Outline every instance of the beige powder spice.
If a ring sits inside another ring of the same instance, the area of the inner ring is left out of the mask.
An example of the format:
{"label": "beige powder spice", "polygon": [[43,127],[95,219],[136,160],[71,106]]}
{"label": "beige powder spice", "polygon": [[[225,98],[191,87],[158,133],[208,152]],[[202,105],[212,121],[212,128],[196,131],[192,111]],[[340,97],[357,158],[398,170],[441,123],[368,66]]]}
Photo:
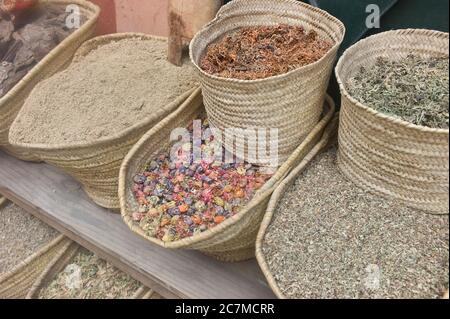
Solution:
{"label": "beige powder spice", "polygon": [[58,232],[13,203],[10,203],[0,210],[0,275],[12,270],[20,263],[54,239],[58,236]]}
{"label": "beige powder spice", "polygon": [[119,133],[133,125],[143,121],[175,100],[181,95],[197,85],[195,73],[187,58],[182,67],[176,67],[166,60],[167,40],[157,40],[123,39],[100,47],[90,53],[82,60],[39,84],[32,92],[11,129],[10,136],[12,140],[26,143],[65,144],[93,141]]}

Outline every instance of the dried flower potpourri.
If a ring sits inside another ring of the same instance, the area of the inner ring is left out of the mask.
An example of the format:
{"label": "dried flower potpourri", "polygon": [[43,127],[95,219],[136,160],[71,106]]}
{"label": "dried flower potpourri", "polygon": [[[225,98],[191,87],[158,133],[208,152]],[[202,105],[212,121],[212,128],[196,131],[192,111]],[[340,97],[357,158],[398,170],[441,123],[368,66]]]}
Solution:
{"label": "dried flower potpourri", "polygon": [[[227,219],[237,214],[240,210],[271,177],[271,174],[261,168],[246,162],[234,161],[230,163],[205,159],[201,160],[194,160],[191,150],[193,142],[187,142],[182,145],[178,153],[178,160],[172,160],[170,152],[162,154],[150,162],[142,173],[135,175],[133,189],[134,195],[140,207],[132,214],[132,219],[150,236],[155,237],[165,242],[171,242],[192,236],[203,232],[223,222]],[[201,141],[201,151],[207,154],[211,154],[212,144],[215,143],[213,135]],[[209,127],[206,119],[201,124],[201,136],[204,136]],[[196,135],[193,123],[188,128],[191,137]],[[185,154],[189,154],[189,159],[186,158]],[[219,150],[224,151],[221,145]]]}
{"label": "dried flower potpourri", "polygon": [[261,26],[244,28],[224,36],[221,40],[209,45],[204,56],[201,60],[200,66],[206,72],[221,77],[248,80],[265,78],[286,73],[297,68],[316,62],[330,50],[332,45],[328,42],[319,38],[314,30],[306,32],[304,27],[281,24],[276,26]]}
{"label": "dried flower potpourri", "polygon": [[422,58],[411,54],[401,60],[391,61],[382,57],[378,58],[376,63],[373,67],[367,68],[362,67],[358,73],[348,81],[347,86],[351,96],[370,107],[383,113],[396,117],[414,124],[435,128],[449,128],[449,57],[438,57]]}

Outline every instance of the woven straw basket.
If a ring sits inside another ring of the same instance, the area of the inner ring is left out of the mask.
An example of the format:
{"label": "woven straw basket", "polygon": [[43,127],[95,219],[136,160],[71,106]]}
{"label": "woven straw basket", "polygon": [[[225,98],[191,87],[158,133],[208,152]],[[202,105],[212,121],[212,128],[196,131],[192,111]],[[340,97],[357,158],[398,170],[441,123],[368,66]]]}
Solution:
{"label": "woven straw basket", "polygon": [[336,114],[332,121],[328,124],[320,141],[315,146],[303,159],[298,166],[294,168],[286,178],[280,183],[271,196],[269,203],[256,239],[256,257],[259,265],[271,288],[277,297],[283,299],[287,298],[282,293],[277,284],[266,262],[262,249],[266,233],[270,225],[279,202],[288,188],[291,187],[300,174],[304,171],[315,157],[334,141],[337,134],[338,115]]}
{"label": "woven straw basket", "polygon": [[32,160],[36,161],[40,159],[23,151],[16,149],[9,144],[8,135],[10,127],[32,89],[41,81],[51,76],[61,70],[67,67],[77,49],[82,43],[91,38],[94,34],[100,10],[98,7],[90,2],[81,0],[40,0],[42,4],[66,5],[73,4],[78,5],[81,13],[87,20],[81,27],[65,39],[56,47],[43,59],[17,84],[4,96],[0,100],[0,147],[12,155],[25,160]]}
{"label": "woven straw basket", "polygon": [[[268,229],[270,227],[280,201],[283,197],[285,193],[295,182],[304,171],[311,165],[311,161],[319,154],[324,151],[330,146],[336,144],[336,139],[339,117],[337,113],[332,121],[325,130],[322,139],[297,167],[292,170],[288,177],[284,180],[280,184],[273,193],[268,205],[267,211],[261,224],[256,241],[256,257],[259,265],[270,287],[278,298],[282,299],[286,299],[290,297],[284,295],[279,287],[272,271],[267,264],[263,250],[263,246]],[[448,297],[448,289],[445,296],[443,292],[443,298]]]}
{"label": "woven straw basket", "polygon": [[[286,160],[310,132],[319,120],[326,91],[338,49],[343,39],[345,32],[344,24],[324,11],[298,1],[290,0],[234,0],[220,9],[215,19],[196,35],[189,46],[191,59],[200,75],[208,118],[212,126],[223,131],[227,128],[269,128],[278,129],[278,146],[280,163]],[[284,74],[263,79],[245,80],[223,78],[208,74],[198,66],[208,46],[230,32],[245,27],[278,24],[301,25],[307,30],[315,30],[321,38],[334,44],[332,49],[317,62],[297,69]],[[235,151],[239,154],[244,154],[254,146],[240,146],[236,145]],[[225,147],[233,153],[233,141],[225,141]]]}
{"label": "woven straw basket", "polygon": [[12,270],[0,276],[0,299],[32,299],[37,298],[40,291],[57,273],[65,267],[78,250],[78,245],[63,235],[60,235],[52,241],[41,248],[18,265]]}
{"label": "woven straw basket", "polygon": [[435,31],[409,29],[382,33],[365,39],[350,47],[341,58],[336,68],[336,73],[342,95],[339,140],[338,164],[342,172],[360,187],[377,194],[395,199],[411,207],[420,209],[433,213],[448,213],[449,197],[449,129],[436,129],[419,126],[382,114],[360,103],[346,92],[346,83],[362,66],[369,67],[375,63],[377,57],[381,56],[393,59],[400,59],[411,53],[424,57],[435,55],[448,55],[449,45],[449,34]]}
{"label": "woven straw basket", "polygon": [[143,171],[149,160],[170,149],[170,134],[174,128],[187,127],[194,119],[198,119],[204,112],[202,96],[198,95],[190,104],[185,104],[180,108],[162,121],[146,134],[142,138],[133,148],[125,159],[120,170],[119,187],[119,194],[122,216],[126,224],[135,232],[151,242],[166,248],[185,248],[198,250],[217,259],[225,261],[239,261],[254,257],[254,246],[256,235],[270,196],[275,187],[289,171],[292,167],[296,166],[317,142],[322,134],[324,128],[331,118],[334,112],[334,103],[328,96],[324,112],[324,116],[304,141],[293,153],[288,160],[280,167],[272,178],[258,191],[254,197],[239,213],[213,228],[195,236],[172,242],[165,242],[147,235],[132,219],[132,213],[136,211],[138,206],[132,191],[133,177],[138,173]]}
{"label": "woven straw basket", "polygon": [[[52,145],[23,143],[16,140],[14,134],[10,134],[10,143],[18,150],[25,151],[37,156],[42,160],[63,169],[79,181],[90,198],[103,207],[119,211],[119,200],[117,195],[119,170],[122,160],[131,148],[142,136],[146,132],[163,118],[176,109],[193,95],[197,94],[196,89],[192,89],[178,97],[175,101],[163,107],[153,115],[117,134],[105,137],[93,142],[88,142],[69,144]],[[142,34],[124,33],[97,37],[83,44],[74,56],[73,63],[77,63],[85,56],[100,46],[116,41],[128,38],[136,38],[146,40],[150,39],[160,41],[167,41],[166,39]]]}
{"label": "woven straw basket", "polygon": [[[41,293],[75,257],[81,246],[63,235],[59,236],[41,248],[36,252],[21,262],[10,271],[0,276],[0,299],[38,299]],[[141,285],[130,299],[163,299],[163,297],[150,288]]]}

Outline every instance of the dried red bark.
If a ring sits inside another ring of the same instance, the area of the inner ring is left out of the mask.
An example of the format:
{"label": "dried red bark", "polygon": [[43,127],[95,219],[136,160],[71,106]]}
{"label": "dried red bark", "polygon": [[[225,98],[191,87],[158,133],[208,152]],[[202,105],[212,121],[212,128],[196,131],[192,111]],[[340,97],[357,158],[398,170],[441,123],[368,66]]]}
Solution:
{"label": "dried red bark", "polygon": [[275,26],[261,26],[244,28],[224,36],[221,40],[209,45],[204,56],[200,62],[200,67],[206,72],[221,77],[248,80],[259,79],[286,73],[297,68],[316,62],[328,52],[333,45],[327,41],[320,39],[314,30],[307,32],[301,26],[291,26],[282,24]]}

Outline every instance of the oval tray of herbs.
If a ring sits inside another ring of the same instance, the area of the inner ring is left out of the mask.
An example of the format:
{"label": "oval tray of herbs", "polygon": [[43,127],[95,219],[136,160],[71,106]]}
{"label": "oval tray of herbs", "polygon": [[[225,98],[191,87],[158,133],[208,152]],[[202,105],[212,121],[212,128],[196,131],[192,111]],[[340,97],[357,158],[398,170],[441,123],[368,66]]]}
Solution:
{"label": "oval tray of herbs", "polygon": [[[277,187],[272,196],[257,239],[257,259],[272,289],[279,298],[403,298],[440,298],[448,287],[449,255],[449,217],[421,213],[394,200],[388,200],[359,188],[339,171],[336,162],[336,146],[332,145],[329,149],[321,153],[310,163],[304,161]],[[312,152],[318,153],[321,147],[317,146]]]}
{"label": "oval tray of herbs", "polygon": [[449,33],[428,30],[408,29],[385,32],[372,36],[360,41],[348,49],[340,59],[336,68],[336,72],[342,95],[338,159],[339,167],[346,176],[361,187],[385,197],[400,201],[408,206],[436,214],[444,213],[449,204],[448,190],[449,174],[449,84]]}
{"label": "oval tray of herbs", "polygon": [[[151,130],[134,146],[122,164],[119,181],[119,194],[122,216],[125,222],[131,229],[151,242],[166,248],[185,248],[198,250],[217,259],[227,261],[239,261],[254,257],[254,245],[257,232],[271,194],[275,187],[289,171],[292,167],[296,166],[317,142],[334,113],[334,102],[328,97],[325,104],[322,119],[306,139],[291,156],[287,162],[269,171],[265,167],[242,161],[234,161],[223,160],[209,161],[194,159],[191,155],[197,153],[192,145],[197,145],[202,154],[210,154],[210,149],[217,150],[215,146],[211,147],[212,139],[204,137],[210,125],[206,118],[201,94],[189,104],[181,107]],[[171,134],[181,128],[185,128],[189,138],[177,145],[170,141]],[[227,154],[220,143],[219,154]],[[172,157],[173,153],[180,157]]]}

